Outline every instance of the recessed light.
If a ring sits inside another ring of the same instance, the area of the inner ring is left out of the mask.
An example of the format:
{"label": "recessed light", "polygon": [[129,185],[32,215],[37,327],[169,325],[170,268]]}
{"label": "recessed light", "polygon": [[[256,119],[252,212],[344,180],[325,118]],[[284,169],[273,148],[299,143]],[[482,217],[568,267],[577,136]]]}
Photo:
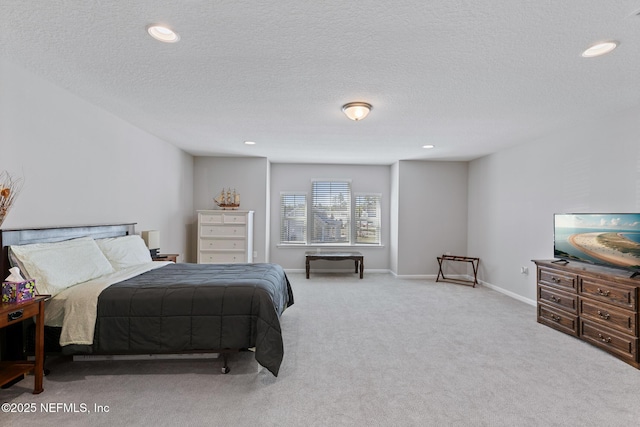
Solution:
{"label": "recessed light", "polygon": [[609,41],[605,42],[598,43],[593,45],[587,49],[582,53],[582,57],[586,57],[587,58],[600,56],[608,53],[612,51],[617,47],[619,43],[615,41]]}
{"label": "recessed light", "polygon": [[156,24],[152,24],[147,27],[148,34],[157,40],[168,43],[174,43],[180,40],[180,36],[175,32],[169,28],[165,26]]}
{"label": "recessed light", "polygon": [[256,145],[256,142],[252,141],[244,141],[244,144],[247,145]]}
{"label": "recessed light", "polygon": [[435,145],[429,144],[425,145],[424,145],[421,147],[427,149],[431,149],[435,148]]}

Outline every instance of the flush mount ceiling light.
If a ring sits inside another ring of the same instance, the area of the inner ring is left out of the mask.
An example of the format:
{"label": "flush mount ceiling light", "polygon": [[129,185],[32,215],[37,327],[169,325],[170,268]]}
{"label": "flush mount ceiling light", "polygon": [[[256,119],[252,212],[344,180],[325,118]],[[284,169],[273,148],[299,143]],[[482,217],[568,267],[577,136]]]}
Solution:
{"label": "flush mount ceiling light", "polygon": [[167,43],[174,43],[180,40],[180,36],[175,32],[169,28],[165,26],[157,24],[152,24],[147,26],[147,30],[148,34],[157,40]]}
{"label": "flush mount ceiling light", "polygon": [[619,43],[615,41],[609,41],[605,42],[598,43],[593,45],[587,49],[582,53],[582,57],[588,58],[600,56],[608,53],[612,51],[617,47]]}
{"label": "flush mount ceiling light", "polygon": [[423,145],[422,148],[427,149],[431,149],[435,148],[435,145],[431,144],[426,144],[428,145]]}
{"label": "flush mount ceiling light", "polygon": [[254,145],[257,143],[254,141],[244,141],[244,144],[247,145]]}
{"label": "flush mount ceiling light", "polygon": [[370,104],[362,102],[350,102],[352,103],[345,104],[342,108],[342,110],[348,118],[354,121],[358,121],[366,118],[372,108]]}

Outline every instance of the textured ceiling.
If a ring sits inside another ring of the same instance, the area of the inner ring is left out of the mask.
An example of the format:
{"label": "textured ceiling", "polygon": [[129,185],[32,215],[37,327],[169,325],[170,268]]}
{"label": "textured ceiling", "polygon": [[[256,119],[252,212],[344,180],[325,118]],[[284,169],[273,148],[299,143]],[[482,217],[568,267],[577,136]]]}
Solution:
{"label": "textured ceiling", "polygon": [[[403,0],[384,2],[377,0],[276,1],[210,0],[71,1],[1,0],[0,5],[0,55],[55,84],[194,155],[261,156],[276,162],[386,164],[403,159],[468,160],[534,139],[567,126],[640,105],[640,0],[522,0]],[[149,23],[167,23],[181,35],[180,43],[163,44],[147,36],[145,29]],[[605,57],[584,59],[579,54],[593,42],[611,39],[621,41],[618,49]],[[342,105],[355,100],[372,103],[372,112],[364,121],[350,122],[341,112]],[[253,147],[242,144],[245,139],[257,142]],[[434,144],[432,151],[421,148],[425,144]]]}

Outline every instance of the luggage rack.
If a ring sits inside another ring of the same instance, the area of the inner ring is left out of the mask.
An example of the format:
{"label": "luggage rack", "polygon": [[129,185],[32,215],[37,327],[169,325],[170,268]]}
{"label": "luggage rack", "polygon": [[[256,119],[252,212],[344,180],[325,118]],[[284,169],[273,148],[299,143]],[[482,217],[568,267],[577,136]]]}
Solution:
{"label": "luggage rack", "polygon": [[[436,282],[440,281],[440,276],[442,281],[447,281],[455,283],[464,284],[472,284],[474,288],[476,284],[478,284],[477,278],[477,274],[479,262],[479,258],[475,257],[460,256],[452,255],[443,255],[437,258],[439,265],[439,270]],[[471,264],[473,269],[473,281],[469,280],[459,279],[454,279],[446,278],[443,272],[443,261],[454,261],[467,262]]]}

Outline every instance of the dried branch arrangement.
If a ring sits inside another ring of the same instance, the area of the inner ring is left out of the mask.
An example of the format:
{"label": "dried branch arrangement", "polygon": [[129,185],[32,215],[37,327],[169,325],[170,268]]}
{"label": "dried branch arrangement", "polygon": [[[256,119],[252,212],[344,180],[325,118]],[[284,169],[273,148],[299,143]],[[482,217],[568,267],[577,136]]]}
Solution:
{"label": "dried branch arrangement", "polygon": [[2,171],[0,174],[0,226],[1,226],[5,218],[15,199],[22,189],[23,182],[23,178],[14,178],[6,171]]}

